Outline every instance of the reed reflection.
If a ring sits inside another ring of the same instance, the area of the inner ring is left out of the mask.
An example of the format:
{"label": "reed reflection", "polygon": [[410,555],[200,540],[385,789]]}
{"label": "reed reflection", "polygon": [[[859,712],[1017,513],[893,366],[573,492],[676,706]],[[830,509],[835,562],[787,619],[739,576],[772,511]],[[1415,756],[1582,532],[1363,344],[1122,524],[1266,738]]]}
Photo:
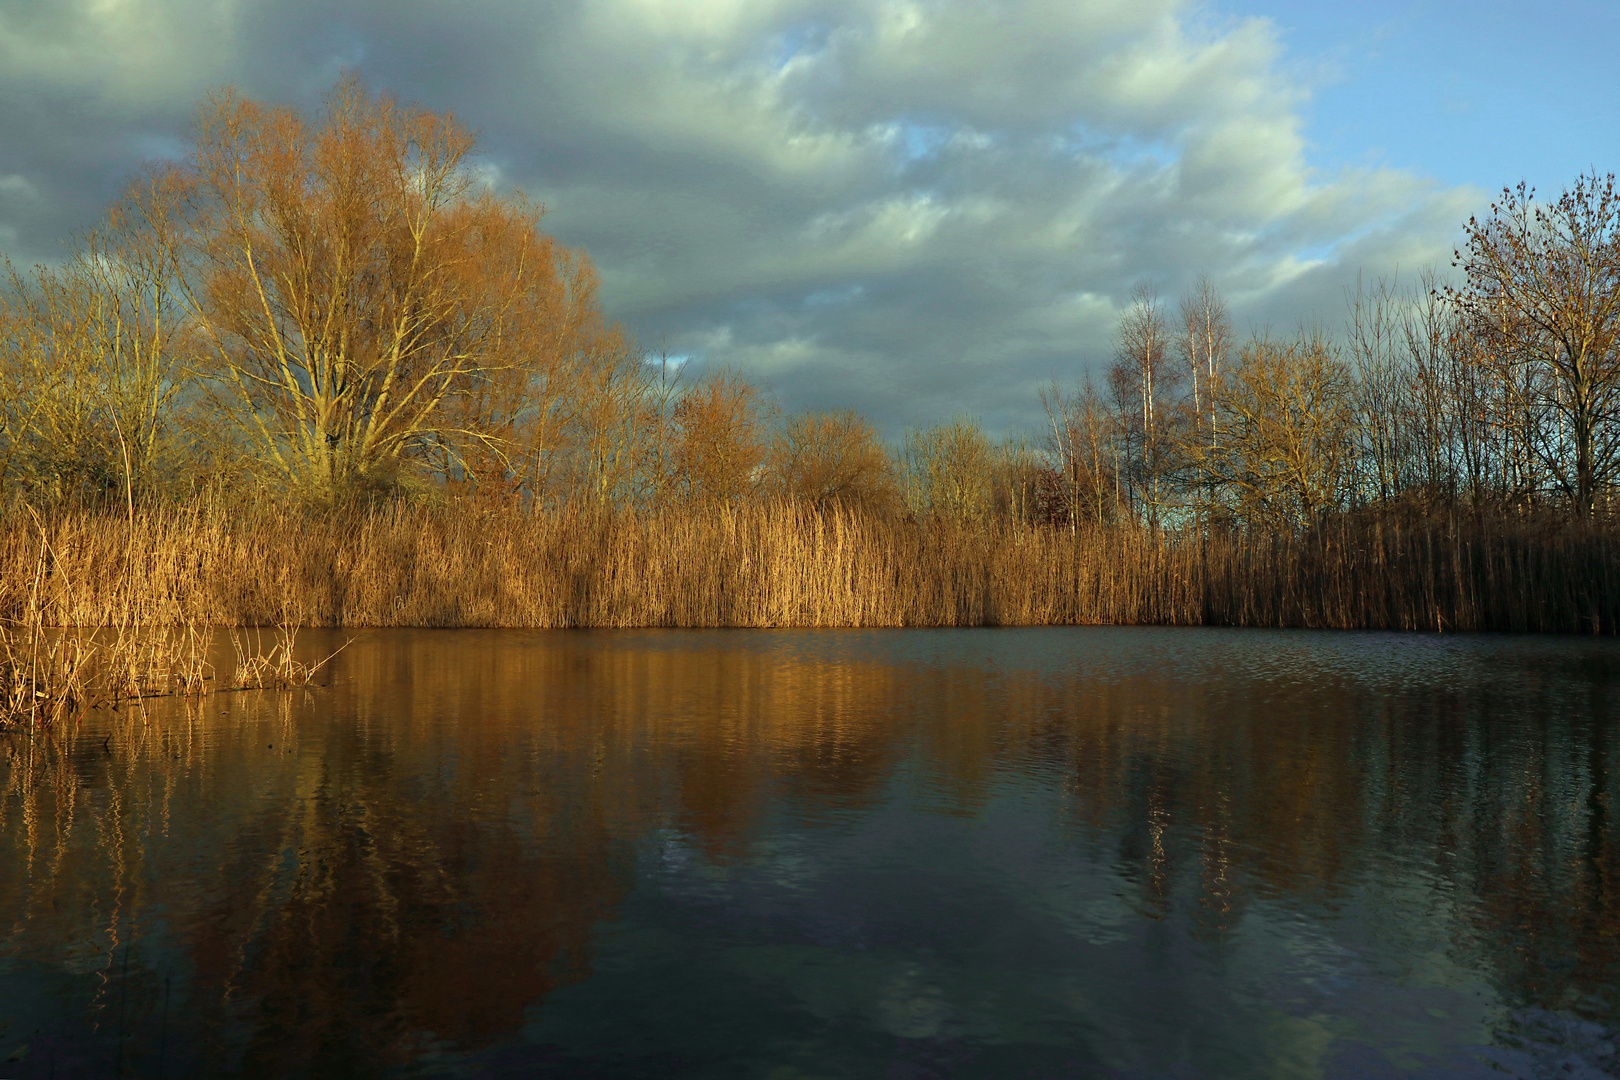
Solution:
{"label": "reed reflection", "polygon": [[1614,669],[1601,652],[1557,662],[1484,647],[1448,678],[1363,677],[1321,656],[1279,674],[1259,639],[1205,632],[1097,657],[1082,633],[1056,655],[1016,646],[1055,638],[984,633],[389,633],[362,638],[339,657],[329,689],[136,710],[42,737],[0,736],[0,1000],[22,1001],[0,1047],[28,1043],[20,1074],[366,1075],[514,1043],[555,990],[591,977],[600,935],[636,890],[646,845],[674,838],[715,865],[747,864],[764,834],[846,827],[895,802],[970,819],[1012,792],[1050,801],[1055,844],[1086,853],[1122,883],[1137,919],[1187,920],[1217,953],[1257,903],[1325,914],[1357,907],[1438,930],[1515,1005],[1565,1011],[1615,1026],[1616,980]]}

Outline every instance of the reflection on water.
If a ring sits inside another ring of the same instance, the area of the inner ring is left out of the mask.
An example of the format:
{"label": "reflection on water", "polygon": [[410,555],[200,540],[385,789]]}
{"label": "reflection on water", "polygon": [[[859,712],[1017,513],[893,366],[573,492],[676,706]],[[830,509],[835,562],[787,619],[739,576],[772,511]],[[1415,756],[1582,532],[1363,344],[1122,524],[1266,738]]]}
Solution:
{"label": "reflection on water", "polygon": [[0,735],[0,1076],[433,1075],[796,1077],[873,1076],[1608,1076],[1620,1063],[1609,1033],[1620,1026],[1616,702],[1620,647],[1607,642],[1242,631],[1045,629],[1000,631],[526,633],[465,631],[368,633],[337,658],[330,688],[135,709],[46,736]]}

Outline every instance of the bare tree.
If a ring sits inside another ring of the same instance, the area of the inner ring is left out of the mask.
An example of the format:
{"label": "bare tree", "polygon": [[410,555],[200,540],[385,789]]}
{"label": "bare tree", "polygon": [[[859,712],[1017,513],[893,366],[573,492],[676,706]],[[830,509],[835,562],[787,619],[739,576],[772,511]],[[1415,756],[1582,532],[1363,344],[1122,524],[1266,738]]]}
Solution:
{"label": "bare tree", "polygon": [[900,469],[903,491],[908,507],[915,514],[964,524],[986,520],[993,507],[993,447],[975,420],[960,416],[948,423],[907,434],[901,458]]}
{"label": "bare tree", "polygon": [[83,246],[58,269],[40,268],[30,277],[11,272],[0,294],[0,481],[21,480],[32,494],[50,501],[89,497],[116,489],[129,498],[165,484],[189,447],[184,404],[194,395],[182,362],[191,334],[169,288],[174,278],[147,234],[113,224],[91,233]]}
{"label": "bare tree", "polygon": [[[1232,346],[1232,329],[1225,300],[1207,276],[1201,275],[1180,305],[1181,323],[1178,345],[1191,389],[1190,414],[1179,437],[1181,457],[1190,461],[1189,443],[1213,448],[1218,436],[1215,400]],[[1207,505],[1214,501],[1214,491],[1205,487],[1201,494],[1201,501]]]}
{"label": "bare tree", "polygon": [[766,460],[766,480],[773,490],[823,509],[835,504],[859,505],[875,509],[890,509],[898,499],[891,459],[874,425],[853,411],[847,411],[802,413],[788,418],[772,438]]}
{"label": "bare tree", "polygon": [[1120,317],[1116,334],[1116,357],[1109,373],[1109,383],[1120,411],[1128,483],[1150,526],[1157,527],[1165,499],[1165,481],[1173,460],[1174,441],[1172,431],[1181,374],[1170,362],[1172,343],[1160,300],[1151,286],[1140,285],[1134,290],[1132,303]]}
{"label": "bare tree", "polygon": [[1040,389],[1040,399],[1049,419],[1045,447],[1056,484],[1044,517],[1054,521],[1066,521],[1075,529],[1082,518],[1098,523],[1113,520],[1118,504],[1118,483],[1112,465],[1119,426],[1107,408],[1088,373],[1075,393],[1065,395],[1055,381]]}
{"label": "bare tree", "polygon": [[235,417],[267,467],[291,484],[325,492],[391,479],[406,460],[446,459],[474,472],[507,473],[514,432],[537,407],[511,400],[560,390],[589,355],[613,351],[610,333],[594,315],[594,280],[583,260],[537,232],[540,210],[517,196],[498,196],[468,166],[474,138],[454,117],[400,105],[345,77],[313,124],[293,109],[264,107],[228,90],[212,96],[198,112],[192,157],[131,194],[119,211],[158,230],[178,272],[177,288],[198,328],[222,413]]}
{"label": "bare tree", "polygon": [[1347,348],[1353,373],[1361,441],[1360,457],[1365,461],[1370,498],[1386,503],[1407,486],[1410,454],[1408,423],[1410,418],[1413,375],[1407,362],[1410,353],[1404,348],[1408,299],[1393,282],[1381,278],[1365,289],[1359,274],[1354,292],[1346,292],[1349,310]]}
{"label": "bare tree", "polygon": [[1493,475],[1505,464],[1494,450],[1493,426],[1504,418],[1489,370],[1474,361],[1474,343],[1456,308],[1444,300],[1432,270],[1425,270],[1408,303],[1401,328],[1409,380],[1408,452],[1412,460],[1408,482],[1433,500],[1452,501],[1465,492],[1477,507],[1491,493]]}
{"label": "bare tree", "polygon": [[1469,219],[1464,249],[1455,260],[1467,275],[1466,285],[1447,294],[1468,319],[1479,343],[1478,358],[1492,368],[1502,385],[1519,394],[1532,449],[1559,488],[1573,499],[1578,515],[1591,516],[1599,493],[1613,482],[1620,459],[1620,432],[1614,422],[1620,407],[1620,204],[1613,176],[1592,175],[1581,177],[1552,204],[1540,204],[1525,184],[1504,191],[1485,219]]}
{"label": "bare tree", "polygon": [[992,512],[1000,519],[1020,523],[1030,523],[1039,520],[1040,487],[1043,471],[1040,452],[1023,434],[1011,434],[993,447],[991,463]]}
{"label": "bare tree", "polygon": [[1298,342],[1285,345],[1262,339],[1248,342],[1216,393],[1218,439],[1213,447],[1201,448],[1193,461],[1213,485],[1229,493],[1234,509],[1252,523],[1275,528],[1293,528],[1318,520],[1323,513],[1343,506],[1353,465],[1356,422],[1350,372],[1320,337],[1305,333]]}
{"label": "bare tree", "polygon": [[690,387],[673,409],[673,489],[691,506],[733,505],[753,492],[763,478],[772,410],[756,387],[730,372],[719,372]]}
{"label": "bare tree", "polygon": [[1182,323],[1179,344],[1183,362],[1189,373],[1196,424],[1213,438],[1214,426],[1213,398],[1232,345],[1232,329],[1225,300],[1207,276],[1200,276],[1189,294],[1181,301],[1180,310]]}

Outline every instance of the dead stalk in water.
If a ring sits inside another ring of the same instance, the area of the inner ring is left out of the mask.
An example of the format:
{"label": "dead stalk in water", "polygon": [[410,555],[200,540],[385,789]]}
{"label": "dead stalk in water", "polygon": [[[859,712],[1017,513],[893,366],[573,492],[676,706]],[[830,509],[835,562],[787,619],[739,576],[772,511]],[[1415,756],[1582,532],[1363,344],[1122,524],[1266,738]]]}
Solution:
{"label": "dead stalk in water", "polygon": [[254,628],[250,631],[232,631],[232,641],[237,659],[233,687],[240,689],[287,689],[310,685],[320,670],[348,645],[352,639],[324,658],[312,664],[306,664],[296,659],[293,654],[299,629],[295,623],[288,621],[277,625],[273,642],[268,652],[263,651],[262,629]]}

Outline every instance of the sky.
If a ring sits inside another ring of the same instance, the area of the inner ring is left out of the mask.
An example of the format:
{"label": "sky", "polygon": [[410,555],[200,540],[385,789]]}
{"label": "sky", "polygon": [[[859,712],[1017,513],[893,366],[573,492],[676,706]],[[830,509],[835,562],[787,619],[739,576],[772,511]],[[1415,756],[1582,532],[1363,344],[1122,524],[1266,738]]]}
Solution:
{"label": "sky", "polygon": [[891,435],[965,411],[999,434],[1038,423],[1037,388],[1054,377],[1067,384],[1109,363],[1118,313],[1143,282],[1173,303],[1202,274],[1227,295],[1239,332],[1342,322],[1347,286],[1448,264],[1464,222],[1504,185],[1526,180],[1552,195],[1584,171],[1620,168],[1619,4],[1362,1],[1354,4],[1232,0],[275,0],[0,0],[0,251],[20,265],[56,260],[92,224],[143,160],[184,155],[188,121],[201,96],[228,83],[256,98],[314,108],[345,70],[406,101],[453,112],[480,132],[480,169],[490,182],[544,202],[546,230],[587,251],[602,274],[604,306],[649,350],[686,361],[693,372],[727,367],[766,386],[784,408],[858,408]]}

